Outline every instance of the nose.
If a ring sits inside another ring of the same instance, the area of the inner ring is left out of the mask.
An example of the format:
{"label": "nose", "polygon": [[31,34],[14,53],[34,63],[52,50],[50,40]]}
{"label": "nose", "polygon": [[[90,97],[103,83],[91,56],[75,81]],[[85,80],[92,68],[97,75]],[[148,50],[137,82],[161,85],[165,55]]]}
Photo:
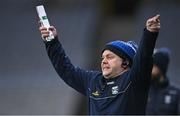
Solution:
{"label": "nose", "polygon": [[107,64],[107,59],[105,58],[102,59],[102,64]]}

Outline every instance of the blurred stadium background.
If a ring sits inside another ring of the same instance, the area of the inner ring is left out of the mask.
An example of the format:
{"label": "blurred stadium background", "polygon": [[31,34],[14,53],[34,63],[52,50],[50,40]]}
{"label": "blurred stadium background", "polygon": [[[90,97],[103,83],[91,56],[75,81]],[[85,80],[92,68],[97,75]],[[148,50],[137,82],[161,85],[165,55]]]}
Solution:
{"label": "blurred stadium background", "polygon": [[180,37],[180,0],[98,0],[20,0],[5,0],[0,2],[0,50],[0,115],[6,114],[7,115],[27,115],[39,115],[82,114],[87,114],[86,98],[69,87],[59,78],[50,62],[46,53],[44,45],[41,39],[38,27],[38,19],[35,6],[43,4],[45,6],[50,23],[56,27],[59,33],[59,38],[63,45],[67,53],[74,65],[77,65],[86,69],[100,70],[101,50],[103,49],[103,45],[109,41],[118,39],[123,40],[133,40],[137,42],[140,40],[145,23],[148,18],[157,14],[161,14],[161,20],[162,28],[160,32],[156,47],[166,47],[170,48],[172,52],[170,66],[168,72],[171,82],[177,86],[179,86],[180,80],[180,63],[178,59],[180,59],[179,49]]}

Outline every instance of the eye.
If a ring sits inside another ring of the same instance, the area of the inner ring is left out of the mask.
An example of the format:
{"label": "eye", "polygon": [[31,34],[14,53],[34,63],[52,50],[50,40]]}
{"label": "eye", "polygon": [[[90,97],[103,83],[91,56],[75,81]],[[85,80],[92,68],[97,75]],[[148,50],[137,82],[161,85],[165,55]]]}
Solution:
{"label": "eye", "polygon": [[113,59],[115,57],[111,55],[106,57],[108,58],[106,59]]}
{"label": "eye", "polygon": [[102,55],[101,60],[107,59],[105,60],[110,60],[114,58],[114,56],[112,55],[105,55],[107,56],[103,56]]}

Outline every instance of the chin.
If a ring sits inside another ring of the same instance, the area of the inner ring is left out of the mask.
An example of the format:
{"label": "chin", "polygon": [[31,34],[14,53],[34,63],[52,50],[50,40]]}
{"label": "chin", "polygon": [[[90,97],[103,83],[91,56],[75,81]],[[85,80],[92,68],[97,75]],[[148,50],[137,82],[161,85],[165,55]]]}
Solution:
{"label": "chin", "polygon": [[108,70],[106,69],[104,70],[102,70],[103,75],[105,78],[109,78],[112,74],[112,72],[109,68]]}
{"label": "chin", "polygon": [[103,73],[103,75],[107,80],[110,76],[110,74],[108,73]]}
{"label": "chin", "polygon": [[111,77],[109,76],[104,76],[105,79],[109,79]]}

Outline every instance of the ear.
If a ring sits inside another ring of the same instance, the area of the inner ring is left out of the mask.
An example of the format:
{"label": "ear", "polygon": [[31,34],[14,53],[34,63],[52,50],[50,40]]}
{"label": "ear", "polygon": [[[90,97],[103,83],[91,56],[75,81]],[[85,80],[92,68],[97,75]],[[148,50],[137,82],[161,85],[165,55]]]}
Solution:
{"label": "ear", "polygon": [[129,62],[126,60],[124,60],[121,65],[122,67],[122,68],[126,69],[129,65]]}

